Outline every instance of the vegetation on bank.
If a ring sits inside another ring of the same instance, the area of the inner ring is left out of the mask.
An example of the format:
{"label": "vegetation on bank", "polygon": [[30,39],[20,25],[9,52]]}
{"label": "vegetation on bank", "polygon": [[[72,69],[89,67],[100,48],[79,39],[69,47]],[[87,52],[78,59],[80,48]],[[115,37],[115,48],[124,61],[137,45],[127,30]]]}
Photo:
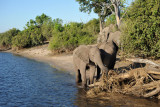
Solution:
{"label": "vegetation on bank", "polygon": [[96,42],[97,34],[99,33],[99,29],[98,24],[99,26],[99,20],[97,19],[90,20],[89,22],[84,24],[84,23],[71,22],[63,25],[63,21],[60,19],[53,19],[52,21],[51,17],[48,16],[44,14],[40,15],[42,16],[37,16],[34,21],[32,18],[29,22],[28,21],[23,31],[18,30],[14,28],[6,32],[0,34],[0,46],[3,47],[7,47],[18,48],[18,49],[31,47],[43,44],[46,42],[44,41],[49,41],[49,49],[60,52],[72,51],[73,49],[81,44],[92,44]]}
{"label": "vegetation on bank", "polygon": [[[74,50],[76,47],[82,44],[91,44],[96,43],[97,38],[99,31],[100,33],[100,28],[99,26],[101,22],[99,19],[93,19],[86,23],[71,22],[66,24],[63,24],[63,20],[59,19],[53,19],[52,21],[52,18],[44,14],[41,15],[36,17],[35,20],[31,19],[25,26],[23,31],[21,31],[15,28],[9,30],[9,31],[2,33],[0,33],[0,47],[13,48],[18,48],[18,49],[31,47],[43,44],[47,41],[49,41],[49,49],[53,50],[57,52],[66,52]],[[121,14],[121,16],[126,16],[122,18],[122,19],[120,28],[122,32],[122,46],[123,50],[126,54],[130,54],[137,55],[145,57],[150,57],[159,58],[160,56],[160,4],[159,0],[135,0],[135,1],[132,5],[127,8],[127,12],[125,13],[122,9]],[[110,13],[106,13],[105,16],[105,26],[107,26],[111,24],[116,24],[116,17],[115,15]],[[101,8],[100,10],[99,8],[96,12],[100,13]],[[83,2],[79,2],[80,4]],[[97,2],[100,3],[101,5],[101,2]],[[81,0],[76,0],[79,1]],[[97,7],[92,7],[95,8]]]}
{"label": "vegetation on bank", "polygon": [[53,30],[53,36],[50,41],[49,48],[52,50],[57,50],[57,52],[65,52],[74,50],[76,47],[82,44],[91,44],[96,43],[97,35],[99,31],[99,27],[95,27],[100,23],[97,22],[100,22],[96,19],[94,19],[92,20],[87,23],[86,24],[73,22],[66,24],[62,27],[63,30],[61,31],[57,30]]}
{"label": "vegetation on bank", "polygon": [[123,34],[122,37],[122,41],[123,45],[122,46],[124,50],[124,52],[128,54],[133,53],[131,54],[136,55],[144,57],[152,57],[157,58],[155,57],[160,57],[160,1],[158,0],[135,0],[135,2],[129,7],[127,12],[122,30]]}

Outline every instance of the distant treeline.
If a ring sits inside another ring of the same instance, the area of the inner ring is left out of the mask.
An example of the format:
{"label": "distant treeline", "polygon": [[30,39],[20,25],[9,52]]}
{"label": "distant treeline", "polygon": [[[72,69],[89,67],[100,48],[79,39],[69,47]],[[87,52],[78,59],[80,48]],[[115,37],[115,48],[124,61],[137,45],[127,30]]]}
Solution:
{"label": "distant treeline", "polygon": [[31,47],[43,44],[46,42],[44,41],[48,41],[50,42],[49,47],[52,50],[65,51],[72,50],[76,47],[81,44],[92,44],[96,42],[97,35],[99,32],[99,20],[97,19],[90,20],[89,22],[84,24],[84,23],[71,22],[63,25],[63,21],[60,19],[53,19],[52,21],[52,18],[44,14],[40,15],[42,16],[37,16],[34,21],[32,19],[28,22],[27,23],[23,31],[21,31],[15,28],[11,29],[10,30],[0,34],[0,46],[3,47],[7,47],[18,48],[18,49]]}

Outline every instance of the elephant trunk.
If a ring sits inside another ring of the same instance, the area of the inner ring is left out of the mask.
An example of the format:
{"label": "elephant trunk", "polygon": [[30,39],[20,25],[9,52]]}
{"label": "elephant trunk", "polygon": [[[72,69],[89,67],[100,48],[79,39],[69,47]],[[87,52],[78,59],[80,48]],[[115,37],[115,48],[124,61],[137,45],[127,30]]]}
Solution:
{"label": "elephant trunk", "polygon": [[108,68],[104,66],[103,62],[102,61],[101,54],[100,56],[100,52],[99,48],[97,53],[95,53],[95,56],[97,57],[94,57],[94,61],[96,65],[98,65],[102,72],[103,73],[107,74],[108,72]]}

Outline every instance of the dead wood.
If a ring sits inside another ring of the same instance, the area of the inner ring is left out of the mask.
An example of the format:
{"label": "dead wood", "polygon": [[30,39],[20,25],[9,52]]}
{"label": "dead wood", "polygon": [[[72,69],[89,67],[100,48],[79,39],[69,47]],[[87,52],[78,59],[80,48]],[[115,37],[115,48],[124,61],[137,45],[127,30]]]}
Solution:
{"label": "dead wood", "polygon": [[149,74],[155,79],[159,79],[160,81],[160,75]]}
{"label": "dead wood", "polygon": [[160,72],[154,71],[149,70],[149,71],[146,72],[150,74],[155,74],[160,75]]}
{"label": "dead wood", "polygon": [[160,87],[159,85],[156,89],[148,93],[143,95],[143,97],[147,97],[145,98],[151,97],[159,93],[160,91]]}
{"label": "dead wood", "polygon": [[153,62],[153,61],[146,59],[135,58],[133,59],[134,58],[130,59],[132,58],[127,58],[126,60],[134,62],[144,63],[149,64],[155,67],[160,67],[160,65]]}
{"label": "dead wood", "polygon": [[150,97],[159,95],[157,98],[160,99],[160,77],[160,72],[152,71],[147,71],[146,69],[142,68],[137,68],[139,69],[134,69],[129,71],[125,73],[116,74],[114,73],[110,73],[108,76],[108,78],[104,77],[99,80],[101,81],[94,83],[96,84],[91,84],[90,87],[95,87],[91,89],[93,90],[89,90],[89,94],[93,93],[97,95],[100,93],[105,91],[110,92],[115,92],[119,93],[126,94],[134,95],[140,97]]}

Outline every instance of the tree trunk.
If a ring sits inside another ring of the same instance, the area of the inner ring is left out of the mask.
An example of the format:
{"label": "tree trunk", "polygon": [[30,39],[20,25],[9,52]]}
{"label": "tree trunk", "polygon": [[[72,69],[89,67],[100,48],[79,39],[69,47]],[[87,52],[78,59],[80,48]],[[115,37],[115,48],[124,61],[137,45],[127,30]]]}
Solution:
{"label": "tree trunk", "polygon": [[102,27],[102,22],[100,18],[99,17],[100,27],[100,31],[101,33],[103,28]]}
{"label": "tree trunk", "polygon": [[120,18],[120,10],[119,5],[113,4],[115,11],[116,20],[118,28],[120,27],[120,21],[121,23]]}
{"label": "tree trunk", "polygon": [[103,23],[104,25],[102,18],[101,17],[99,18],[100,24],[100,32],[102,32],[103,28]]}

